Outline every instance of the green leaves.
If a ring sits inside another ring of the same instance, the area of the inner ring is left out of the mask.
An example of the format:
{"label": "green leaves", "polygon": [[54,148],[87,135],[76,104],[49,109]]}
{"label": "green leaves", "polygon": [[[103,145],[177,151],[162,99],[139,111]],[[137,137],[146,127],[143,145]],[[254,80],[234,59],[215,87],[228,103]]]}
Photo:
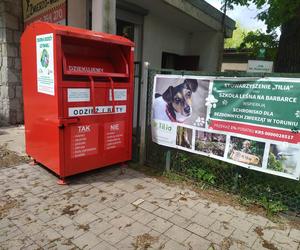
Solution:
{"label": "green leaves", "polygon": [[282,160],[277,160],[274,154],[270,152],[269,156],[268,167],[266,168],[276,171],[283,172],[284,168],[282,162]]}
{"label": "green leaves", "polygon": [[248,32],[246,36],[244,37],[243,41],[240,46],[239,49],[248,49],[250,50],[253,57],[258,57],[259,53],[262,48],[266,49],[265,57],[269,60],[275,60],[277,51],[278,49],[278,37],[275,31],[269,34],[266,34],[258,30],[255,31],[252,31]]}
{"label": "green leaves", "polygon": [[214,184],[215,182],[216,176],[208,171],[204,169],[198,168],[200,167],[194,167],[192,166],[186,170],[186,174],[190,177],[191,177],[196,180],[200,181],[204,181],[209,183],[210,184]]}
{"label": "green leaves", "polygon": [[284,205],[283,205],[281,201],[275,201],[268,199],[265,197],[261,197],[259,204],[265,208],[267,215],[271,217],[279,213],[280,212],[286,211],[289,209]]}
{"label": "green leaves", "polygon": [[269,34],[266,34],[260,31],[261,30],[255,30],[257,31],[252,31],[248,32],[246,36],[244,37],[243,42],[242,42],[240,47],[243,48],[255,48],[253,47],[262,48],[277,48],[278,46],[278,37],[275,31]]}
{"label": "green leaves", "polygon": [[234,10],[234,5],[249,6],[251,2],[252,1],[244,0],[222,0],[223,6],[222,4],[222,9],[223,11],[225,7],[225,3],[227,4],[227,8],[232,10],[233,8]]}
{"label": "green leaves", "polygon": [[225,39],[224,49],[225,48],[239,48],[243,41],[245,36],[246,36],[249,31],[249,30],[246,29],[241,27],[241,25],[237,22],[236,26],[237,28],[233,31],[233,35],[232,38]]}

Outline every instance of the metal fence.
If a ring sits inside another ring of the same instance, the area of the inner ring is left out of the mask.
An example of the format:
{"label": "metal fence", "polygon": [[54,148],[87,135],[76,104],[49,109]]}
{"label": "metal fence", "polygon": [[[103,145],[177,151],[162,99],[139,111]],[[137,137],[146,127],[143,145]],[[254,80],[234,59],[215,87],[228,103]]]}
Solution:
{"label": "metal fence", "polygon": [[147,112],[146,123],[146,134],[145,141],[146,145],[145,154],[145,164],[155,168],[164,169],[166,165],[166,159],[170,160],[170,170],[189,176],[195,180],[218,188],[231,193],[239,195],[244,202],[256,201],[274,206],[272,209],[276,209],[277,205],[278,209],[285,208],[293,212],[293,215],[300,216],[300,181],[291,180],[285,178],[251,170],[210,158],[175,149],[162,146],[152,142],[151,135],[151,113],[154,76],[157,74],[196,75],[216,76],[257,77],[271,76],[284,77],[300,77],[300,74],[260,74],[238,73],[213,73],[191,72],[167,70],[158,70],[150,69],[148,73]]}

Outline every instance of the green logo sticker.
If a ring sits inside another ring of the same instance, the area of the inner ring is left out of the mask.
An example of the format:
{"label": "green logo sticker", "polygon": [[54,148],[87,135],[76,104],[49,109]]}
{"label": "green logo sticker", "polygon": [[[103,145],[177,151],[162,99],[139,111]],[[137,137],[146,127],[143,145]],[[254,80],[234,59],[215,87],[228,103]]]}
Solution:
{"label": "green logo sticker", "polygon": [[45,49],[44,48],[41,54],[41,58],[40,61],[42,66],[45,68],[47,68],[49,64],[49,54],[47,50]]}

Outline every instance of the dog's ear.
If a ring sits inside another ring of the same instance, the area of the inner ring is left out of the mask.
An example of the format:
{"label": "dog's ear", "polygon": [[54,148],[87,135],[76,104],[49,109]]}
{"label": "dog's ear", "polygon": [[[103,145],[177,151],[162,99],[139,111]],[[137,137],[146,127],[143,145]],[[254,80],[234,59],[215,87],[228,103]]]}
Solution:
{"label": "dog's ear", "polygon": [[168,103],[172,102],[173,98],[173,86],[169,86],[169,88],[164,92],[162,96],[165,101],[166,102]]}
{"label": "dog's ear", "polygon": [[196,79],[185,79],[184,83],[190,88],[192,92],[196,92],[196,91],[198,87],[198,83]]}

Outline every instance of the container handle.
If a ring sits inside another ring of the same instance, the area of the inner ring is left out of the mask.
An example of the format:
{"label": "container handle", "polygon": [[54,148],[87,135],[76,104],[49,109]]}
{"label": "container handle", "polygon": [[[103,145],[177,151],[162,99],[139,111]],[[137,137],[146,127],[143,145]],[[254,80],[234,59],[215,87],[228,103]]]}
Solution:
{"label": "container handle", "polygon": [[93,109],[93,113],[96,113],[96,109],[95,98],[95,85],[94,80],[92,76],[89,76],[90,81],[91,85],[91,96]]}
{"label": "container handle", "polygon": [[69,118],[60,119],[59,122],[59,126],[57,127],[62,128],[63,128],[69,125],[73,125],[78,123],[80,122],[80,118],[78,117],[71,117]]}
{"label": "container handle", "polygon": [[108,77],[110,81],[111,85],[111,91],[112,95],[111,93],[112,101],[112,113],[115,113],[115,105],[114,90],[114,82],[111,77]]}

